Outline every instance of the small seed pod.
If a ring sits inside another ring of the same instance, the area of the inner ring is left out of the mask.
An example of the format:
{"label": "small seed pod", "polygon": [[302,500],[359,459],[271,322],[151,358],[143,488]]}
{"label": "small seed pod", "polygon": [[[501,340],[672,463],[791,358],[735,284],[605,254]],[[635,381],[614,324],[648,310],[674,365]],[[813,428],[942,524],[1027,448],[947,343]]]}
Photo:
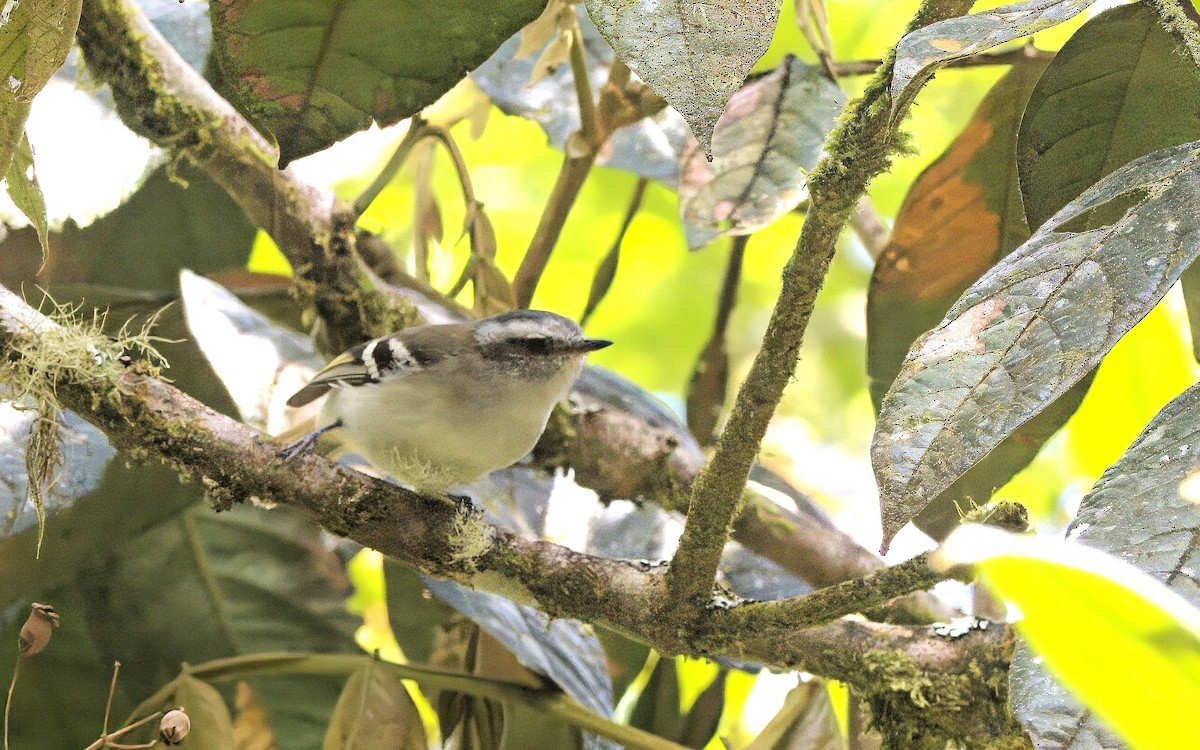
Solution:
{"label": "small seed pod", "polygon": [[169,711],[161,718],[159,727],[160,731],[160,740],[164,745],[171,746],[180,744],[190,732],[191,726],[190,720],[183,708],[183,706]]}
{"label": "small seed pod", "polygon": [[53,606],[34,602],[32,606],[32,611],[22,627],[19,636],[19,660],[24,661],[35,656],[43,650],[50,640],[53,629],[59,626],[59,617]]}

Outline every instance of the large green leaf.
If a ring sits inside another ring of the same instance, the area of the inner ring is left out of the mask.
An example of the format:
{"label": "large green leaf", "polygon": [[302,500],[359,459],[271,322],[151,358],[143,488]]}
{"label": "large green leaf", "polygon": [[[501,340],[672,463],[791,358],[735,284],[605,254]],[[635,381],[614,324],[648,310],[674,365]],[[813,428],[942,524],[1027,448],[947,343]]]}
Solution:
{"label": "large green leaf", "polygon": [[[1200,606],[1200,581],[1192,561],[1200,546],[1200,402],[1200,386],[1194,386],[1167,405],[1135,441],[1128,451],[1107,471],[1084,498],[1068,535],[1071,539],[1111,553],[1156,578],[1193,605]],[[1088,720],[1084,709],[1071,701],[1045,701],[1045,694],[1054,694],[1053,686],[1047,686],[1038,670],[1031,666],[1013,676],[1013,699],[1019,716],[1032,732],[1049,735]]]}
{"label": "large green leaf", "polygon": [[1075,33],[1049,64],[1029,99],[1017,144],[1021,186],[1029,225],[1036,228],[1091,185],[1120,166],[1153,151],[1200,138],[1200,70],[1189,56],[1179,54],[1184,42],[1162,26],[1158,14],[1145,2],[1116,7],[1093,18]]}
{"label": "large green leaf", "polygon": [[[1135,747],[1145,750],[1168,750],[1191,746],[1196,736],[1194,709],[1200,702],[1200,611],[1155,579],[1123,561],[1093,548],[1018,536],[987,527],[968,526],[949,536],[940,554],[951,564],[976,564],[981,580],[996,594],[1015,603],[1023,615],[1017,627],[1046,666],[1107,723]],[[1041,747],[1063,747],[1042,742]]]}
{"label": "large green leaf", "polygon": [[944,20],[919,29],[903,37],[896,49],[896,61],[890,90],[893,102],[893,112],[901,111],[924,83],[941,67],[954,60],[980,53],[999,45],[1037,32],[1067,21],[1092,4],[1095,0],[1028,0],[968,15]]}
{"label": "large green leaf", "polygon": [[279,143],[281,167],[297,157],[319,151],[374,122],[382,126],[394,124],[431,104],[489,56],[522,26],[538,17],[546,0],[459,0],[447,3],[430,3],[417,0],[322,0],[302,4],[284,0],[214,0],[210,5],[214,35],[214,52],[230,97],[240,109],[271,132]]}
{"label": "large green leaf", "polygon": [[586,7],[596,26],[615,51],[618,58],[683,115],[706,154],[710,154],[713,131],[730,98],[768,47],[777,23],[780,7],[780,0],[679,0],[667,4],[652,0],[586,0]]}
{"label": "large green leaf", "polygon": [[29,103],[64,62],[72,44],[80,16],[82,0],[9,0],[0,9],[0,81],[4,82],[0,89],[0,173],[6,172],[21,137]]}
{"label": "large green leaf", "polygon": [[871,450],[881,494],[885,546],[906,522],[1023,424],[1088,374],[1117,340],[1152,309],[1199,252],[1200,216],[1188,208],[1200,200],[1200,144],[1192,143],[1158,151],[1116,171],[1059,212],[1027,242],[992,269],[963,295],[939,326],[915,343],[882,406]]}
{"label": "large green leaf", "polygon": [[[326,547],[316,526],[296,512],[246,507],[218,515],[201,505],[115,550],[80,578],[88,603],[88,623],[104,656],[122,661],[122,680],[131,692],[151,693],[177,674],[180,663],[267,651],[355,652],[355,620],[343,608],[349,585],[340,562]],[[273,731],[286,747],[317,748],[342,685],[337,676],[260,677],[251,682],[266,708]]]}
{"label": "large green leaf", "polygon": [[736,91],[714,130],[712,146],[714,160],[710,163],[700,148],[691,148],[683,156],[679,193],[680,210],[689,247],[695,250],[722,236],[748,234],[762,228],[796,207],[806,194],[806,175],[823,153],[822,146],[844,103],[844,94],[819,69],[790,56],[775,70]]}
{"label": "large green leaf", "polygon": [[[878,408],[915,339],[938,324],[955,300],[988,269],[1029,238],[1017,175],[1015,156],[1017,133],[1026,101],[1045,65],[1030,63],[1014,67],[989,91],[962,132],[942,155],[916,179],[900,210],[890,239],[876,265],[868,291],[867,320],[867,364],[872,397]],[[986,457],[938,495],[913,519],[918,528],[938,540],[944,537],[974,505],[985,504],[993,492],[1031,462],[1047,439],[1074,413],[1088,387],[1083,382],[1025,424]]]}

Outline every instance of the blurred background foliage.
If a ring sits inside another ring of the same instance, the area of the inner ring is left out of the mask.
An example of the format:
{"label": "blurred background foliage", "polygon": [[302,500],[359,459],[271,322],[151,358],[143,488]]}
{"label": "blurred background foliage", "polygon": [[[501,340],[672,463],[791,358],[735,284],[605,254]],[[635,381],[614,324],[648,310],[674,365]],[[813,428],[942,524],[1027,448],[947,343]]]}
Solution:
{"label": "blurred background foliage", "polygon": [[[71,63],[35,102],[29,128],[54,229],[49,264],[39,277],[37,241],[11,206],[2,210],[10,229],[0,248],[0,280],[13,285],[45,283],[57,297],[112,304],[115,320],[172,298],[180,268],[212,274],[266,307],[279,286],[235,271],[288,275],[289,265],[263,232],[256,234],[218,190],[125,130]],[[866,292],[874,259],[849,231],[818,300],[798,370],[764,444],[763,461],[801,489],[810,490],[835,520],[868,548],[879,546],[878,508],[867,448],[875,421],[865,369]],[[732,241],[723,238],[696,252],[688,252],[674,188],[651,181],[625,240],[612,287],[587,324],[589,334],[618,342],[591,359],[649,390],[682,414],[689,377],[710,331]],[[1181,296],[1176,289],[1106,357],[1081,408],[1032,463],[997,494],[1024,504],[1040,529],[1063,528],[1083,494],[1162,407],[1199,377]],[[469,78],[430,109],[428,119],[448,122],[497,236],[496,264],[511,279],[529,243],[563,158],[535,122],[499,112]],[[783,704],[796,676],[754,675],[692,660],[650,660],[627,676],[635,690],[615,694],[617,715],[658,731],[670,725],[682,733],[686,718],[717,679],[725,700],[717,735],[748,742]],[[626,171],[596,166],[576,202],[531,306],[579,318],[596,270],[615,237],[639,178]],[[948,147],[1005,69],[1004,65],[945,69],[924,89],[904,126],[911,148],[869,187],[875,209],[890,224],[916,177]],[[445,151],[425,142],[361,217],[361,224],[403,250],[411,247],[418,170],[430,169],[442,230],[429,264],[438,289],[451,287],[470,251],[461,231],[465,213],[457,176]],[[81,501],[70,511],[112,532],[70,558],[44,559],[9,581],[5,603],[35,577],[63,587],[59,605],[80,597],[98,571],[82,558],[124,542],[133,543],[162,519],[182,525],[176,509],[200,502],[196,487],[181,492],[165,470],[150,477],[115,464],[105,470],[105,487],[122,491],[131,508],[139,497],[172,496],[171,506],[122,529],[118,511],[97,510],[97,497]],[[794,211],[749,238],[738,301],[728,334],[731,385],[741,381],[756,351],[779,287],[780,271],[794,246],[804,217]],[[377,175],[405,133],[405,125],[366,131],[291,165],[302,178],[351,201]],[[879,59],[898,38],[917,1],[826,0],[835,60]],[[358,645],[387,657],[400,655],[387,616],[383,560],[366,551],[350,562],[350,611],[361,619]],[[166,345],[174,380],[215,407],[234,414],[233,404],[193,345]],[[793,3],[785,1],[772,45],[754,70],[770,71],[790,55],[817,61],[797,27]],[[1039,49],[1057,49],[1083,22],[1112,4],[1098,3],[1090,11],[1035,38]],[[160,24],[176,23],[174,40],[190,32],[170,1],[143,3]],[[28,544],[0,548],[6,571],[33,558]],[[95,634],[77,633],[77,650],[109,655]],[[108,673],[100,669],[76,679],[101,695]],[[850,100],[866,78],[849,75],[839,81]],[[168,335],[183,335],[178,308],[167,312]],[[845,692],[834,691],[837,722],[847,723]],[[131,683],[127,704],[163,674]],[[80,126],[89,127],[98,145],[74,146]],[[907,557],[922,541],[894,544],[892,556]],[[436,732],[432,706],[418,701],[431,736]],[[49,550],[68,548],[51,523]],[[661,710],[642,698],[657,691],[668,696]],[[188,2],[188,13],[205,22],[204,3]],[[222,246],[220,254],[189,255],[188,248]],[[135,187],[163,183],[150,201]],[[327,580],[329,597],[341,596],[343,587]],[[307,553],[328,563],[329,550],[310,549]],[[198,569],[205,569],[203,552],[191,549]],[[85,608],[114,604],[94,598]],[[106,262],[119,249],[124,263]],[[192,52],[203,58],[203,38]]]}

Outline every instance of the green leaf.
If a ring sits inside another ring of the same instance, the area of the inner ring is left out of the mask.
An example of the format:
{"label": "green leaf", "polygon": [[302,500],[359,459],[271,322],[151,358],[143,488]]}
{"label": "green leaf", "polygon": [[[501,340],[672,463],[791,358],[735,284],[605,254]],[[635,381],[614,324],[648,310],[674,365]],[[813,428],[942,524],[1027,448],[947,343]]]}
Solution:
{"label": "green leaf", "polygon": [[420,715],[402,681],[389,670],[380,668],[374,664],[368,664],[350,677],[334,709],[325,736],[323,750],[426,750],[428,745]]}
{"label": "green leaf", "polygon": [[980,53],[1007,42],[1027,36],[1067,21],[1091,5],[1095,0],[1028,0],[968,15],[944,20],[911,32],[901,39],[896,49],[896,61],[890,91],[893,102],[892,113],[903,111],[919,89],[941,67],[952,61]]}
{"label": "green leaf", "polygon": [[731,98],[713,133],[711,164],[699,148],[691,147],[683,156],[679,192],[680,209],[689,248],[695,250],[722,236],[749,234],[768,225],[794,208],[806,195],[806,175],[822,155],[822,146],[844,103],[844,94],[817,68],[790,56],[772,72],[739,89]]}
{"label": "green leaf", "polygon": [[222,72],[228,95],[241,110],[272,133],[279,144],[281,165],[320,150],[373,123],[388,126],[419,112],[460,81],[466,73],[486,60],[504,41],[540,14],[546,0],[462,0],[439,4],[408,0],[356,0],[299,4],[287,0],[217,0],[211,3],[215,58]]}
{"label": "green leaf", "polygon": [[[963,295],[939,326],[915,343],[883,404],[872,446],[873,463],[881,494],[885,547],[906,522],[1023,424],[1093,370],[1100,358],[1164,296],[1200,249],[1195,240],[1200,227],[1200,216],[1186,209],[1200,199],[1200,144],[1193,143],[1158,151],[1114,172],[1052,218],[1027,242],[992,269]],[[1091,228],[1101,216],[1109,217],[1105,225]]]}
{"label": "green leaf", "polygon": [[586,0],[586,8],[596,26],[622,61],[657,93],[683,115],[705,154],[712,155],[711,144],[714,129],[730,98],[768,47],[777,23],[780,6],[779,0],[681,0],[670,3],[660,3],[653,0]]}
{"label": "green leaf", "polygon": [[[353,638],[357,622],[343,607],[349,585],[339,560],[324,545],[320,531],[305,516],[288,510],[245,507],[217,515],[201,505],[135,539],[104,562],[105,577],[87,589],[88,621],[104,657],[123,661],[122,680],[129,690],[150,693],[176,673],[180,664],[242,654],[276,651],[358,652]],[[331,711],[343,686],[336,676],[301,675],[257,678],[250,681],[267,711],[272,728],[284,747],[318,748]]]}
{"label": "green leaf", "polygon": [[[1120,557],[1172,589],[1194,606],[1200,606],[1200,596],[1192,560],[1200,544],[1200,386],[1193,386],[1161,410],[1127,451],[1101,478],[1083,500],[1068,537]],[[1034,731],[1048,732],[1056,727],[1083,721],[1083,708],[1058,700],[1046,708],[1037,701],[1047,689],[1032,666],[1012,681],[1014,702],[1024,707],[1017,715]]]}
{"label": "green leaf", "polygon": [[79,20],[82,0],[7,0],[0,9],[0,83],[0,111],[3,122],[0,133],[0,172],[6,173],[21,138],[29,104],[63,63],[70,49]]}
{"label": "green leaf", "polygon": [[[1046,65],[1032,62],[1013,67],[987,94],[964,129],[944,153],[917,178],[900,209],[891,237],[876,265],[868,291],[867,320],[867,362],[872,397],[878,407],[895,378],[914,339],[937,325],[958,297],[996,263],[1029,238],[1015,160],[1017,133],[1027,100]],[[985,504],[996,490],[1029,464],[1044,444],[1077,409],[1091,382],[1087,378],[1009,436],[991,453],[933,499],[912,521],[934,539],[943,539],[974,506]]]}
{"label": "green leaf", "polygon": [[438,631],[457,611],[431,594],[416,571],[387,557],[382,560],[389,622],[395,637],[408,662],[418,664],[430,664]]}
{"label": "green leaf", "polygon": [[949,536],[940,553],[948,564],[974,564],[989,590],[1015,603],[1023,615],[1017,626],[1032,649],[1044,659],[1044,664],[1109,725],[1137,748],[1178,748],[1182,739],[1195,737],[1195,706],[1200,704],[1200,611],[1155,579],[1131,565],[1093,548],[1023,537],[984,527],[968,526]]}
{"label": "green leaf", "polygon": [[682,733],[685,718],[681,710],[677,670],[673,657],[660,656],[630,715],[630,725],[673,741],[678,741]]}
{"label": "green leaf", "polygon": [[[218,691],[207,683],[182,673],[166,687],[138,706],[129,716],[126,723],[130,724],[144,717],[159,711],[165,712],[180,707],[187,713],[192,728],[184,741],[188,750],[227,750],[236,746],[231,716],[224,700]],[[123,737],[131,738],[140,737],[145,742],[159,737],[159,721],[155,720]]]}
{"label": "green leaf", "polygon": [[1077,31],[1049,64],[1029,99],[1017,144],[1021,186],[1029,225],[1036,228],[1091,185],[1120,166],[1153,151],[1200,138],[1200,72],[1192,58],[1180,53],[1185,42],[1163,27],[1157,13],[1148,4],[1138,3],[1117,7],[1100,14]]}
{"label": "green leaf", "polygon": [[49,230],[44,196],[38,183],[34,167],[34,156],[26,134],[22,134],[5,176],[5,180],[8,194],[15,204],[30,221],[37,233],[42,249],[44,262],[49,251],[48,236]]}
{"label": "green leaf", "polygon": [[688,712],[680,731],[680,745],[700,750],[707,746],[717,732],[725,706],[725,689],[729,670],[721,668],[714,680],[702,691]]}

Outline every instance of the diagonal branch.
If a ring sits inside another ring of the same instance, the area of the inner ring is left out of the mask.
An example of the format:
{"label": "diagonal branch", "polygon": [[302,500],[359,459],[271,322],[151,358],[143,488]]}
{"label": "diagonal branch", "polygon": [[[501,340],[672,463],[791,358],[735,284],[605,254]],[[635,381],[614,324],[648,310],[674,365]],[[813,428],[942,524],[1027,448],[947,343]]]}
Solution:
{"label": "diagonal branch", "polygon": [[[782,286],[760,349],[740,390],[713,457],[697,478],[691,492],[686,527],[666,577],[672,600],[700,605],[708,602],[725,542],[741,507],[742,492],[768,425],[797,364],[804,334],[842,229],[871,179],[888,168],[893,144],[888,117],[891,111],[889,89],[895,57],[894,49],[827,140],[826,155],[808,177],[810,204],[796,249],[785,267]],[[905,33],[968,11],[973,3],[968,0],[925,0]]]}

